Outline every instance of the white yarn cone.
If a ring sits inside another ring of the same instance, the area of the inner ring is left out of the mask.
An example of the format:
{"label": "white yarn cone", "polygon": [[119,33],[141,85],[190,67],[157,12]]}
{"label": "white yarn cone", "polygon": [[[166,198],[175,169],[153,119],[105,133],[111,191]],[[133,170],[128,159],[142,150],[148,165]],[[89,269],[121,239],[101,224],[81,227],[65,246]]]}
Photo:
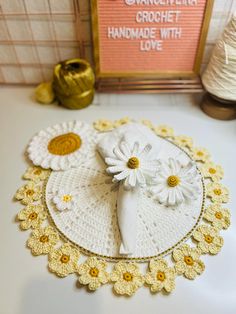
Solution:
{"label": "white yarn cone", "polygon": [[229,23],[225,29],[223,34],[217,43],[214,49],[209,63],[202,77],[202,81],[205,88],[208,92],[222,99],[232,101],[236,101],[236,12]]}

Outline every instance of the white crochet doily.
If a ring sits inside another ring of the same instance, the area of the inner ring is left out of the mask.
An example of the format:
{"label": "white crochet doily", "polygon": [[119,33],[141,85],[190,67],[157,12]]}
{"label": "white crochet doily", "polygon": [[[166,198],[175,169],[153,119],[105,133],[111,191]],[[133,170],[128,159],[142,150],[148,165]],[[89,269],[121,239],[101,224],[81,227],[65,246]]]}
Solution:
{"label": "white crochet doily", "polygon": [[[116,186],[112,183],[111,178],[105,173],[106,165],[98,154],[94,154],[94,156],[90,158],[78,168],[65,171],[57,171],[52,172],[46,185],[45,196],[46,203],[51,217],[56,227],[66,238],[86,251],[111,259],[128,259],[133,258],[142,260],[146,260],[151,257],[163,255],[169,253],[178,245],[187,239],[198,225],[202,216],[204,199],[204,190],[203,181],[199,172],[197,180],[200,187],[201,192],[196,200],[192,200],[191,203],[183,204],[177,208],[166,207],[158,203],[150,194],[147,189],[142,189],[141,197],[138,210],[138,235],[135,253],[131,256],[127,257],[118,255],[121,240],[116,213],[117,191]],[[52,201],[52,196],[59,189],[64,187],[79,190],[79,202],[76,210],[60,212],[56,209]],[[190,158],[185,152],[175,145],[162,138],[163,143],[160,158],[177,157],[185,161],[190,160]]]}

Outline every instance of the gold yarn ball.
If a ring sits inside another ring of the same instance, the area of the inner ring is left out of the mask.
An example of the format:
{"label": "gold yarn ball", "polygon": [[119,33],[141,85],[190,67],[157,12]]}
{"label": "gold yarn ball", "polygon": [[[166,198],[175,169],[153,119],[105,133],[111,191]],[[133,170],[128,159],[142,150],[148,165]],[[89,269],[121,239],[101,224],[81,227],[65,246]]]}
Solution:
{"label": "gold yarn ball", "polygon": [[96,90],[92,89],[81,94],[68,96],[64,96],[58,93],[57,96],[57,98],[60,104],[65,107],[69,109],[82,109],[86,107],[90,104],[92,103],[94,96],[95,91]]}
{"label": "gold yarn ball", "polygon": [[52,85],[52,82],[45,82],[38,85],[35,90],[35,97],[36,101],[42,104],[48,104],[52,103],[55,99],[55,96]]}
{"label": "gold yarn ball", "polygon": [[53,88],[55,92],[57,98],[60,104],[70,109],[81,109],[87,106],[92,102],[94,95],[94,89],[95,77],[92,69],[89,63],[82,59],[72,59],[61,62],[56,65],[54,69]]}

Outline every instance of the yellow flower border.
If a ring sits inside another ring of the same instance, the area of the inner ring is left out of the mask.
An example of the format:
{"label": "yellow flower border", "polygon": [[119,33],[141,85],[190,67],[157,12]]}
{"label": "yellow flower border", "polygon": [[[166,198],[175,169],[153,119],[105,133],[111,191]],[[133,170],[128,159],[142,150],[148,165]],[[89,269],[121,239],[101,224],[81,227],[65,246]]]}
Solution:
{"label": "yellow flower border", "polygon": [[[219,197],[223,192],[223,196],[227,195],[227,201],[229,192],[224,186],[220,184],[221,177],[217,180],[207,174],[201,173],[204,179],[204,183],[208,183],[207,187],[216,186],[215,192],[211,189],[207,189],[206,196],[212,204],[205,208],[203,203],[202,212],[199,219],[203,218],[204,223],[200,224],[193,234],[189,235],[184,240],[192,239],[193,246],[180,242],[172,253],[172,265],[169,265],[162,255],[154,258],[149,258],[145,274],[141,273],[139,265],[135,261],[143,262],[147,261],[142,259],[126,260],[123,259],[112,261],[113,267],[111,271],[107,270],[108,264],[106,257],[96,256],[91,252],[79,248],[68,240],[58,231],[51,218],[47,210],[43,192],[50,174],[49,170],[31,166],[23,177],[28,182],[16,192],[15,198],[25,206],[18,214],[17,216],[21,230],[33,229],[26,244],[34,256],[43,255],[48,255],[48,269],[59,277],[64,277],[75,273],[78,277],[78,285],[86,286],[88,290],[94,291],[105,284],[112,284],[115,295],[122,295],[131,296],[142,286],[149,288],[151,293],[156,293],[162,291],[170,293],[175,287],[175,281],[176,277],[182,275],[188,279],[194,279],[199,275],[203,273],[205,266],[200,257],[207,254],[211,255],[218,253],[223,245],[223,239],[219,234],[221,230],[226,230],[230,224],[230,210],[220,207],[226,202],[226,198]],[[165,128],[171,130],[167,136],[156,135],[166,139],[185,151],[189,156],[195,159],[197,165],[213,164],[210,155],[207,155],[208,158],[194,158],[196,151],[202,149],[203,153],[208,152],[205,148],[193,147],[191,138],[182,136],[175,136],[172,128],[165,125]],[[133,120],[126,117],[117,121],[103,120],[111,126],[111,130]],[[159,130],[159,126],[155,126],[149,121],[145,120],[141,122],[153,130]],[[221,240],[220,244],[217,243],[217,250],[212,251],[204,248],[212,248],[211,244],[215,241]],[[183,145],[178,139],[187,138],[187,145]],[[81,253],[85,253],[85,259],[79,264]],[[30,187],[30,192],[27,196],[27,187]],[[204,234],[209,229],[209,235]],[[86,257],[86,253],[93,256]],[[109,131],[100,129],[100,132]],[[212,193],[216,193],[215,198]],[[212,238],[215,234],[216,239]],[[95,120],[94,126],[97,125]],[[50,227],[50,234],[48,231]],[[215,209],[210,211],[211,208]]]}

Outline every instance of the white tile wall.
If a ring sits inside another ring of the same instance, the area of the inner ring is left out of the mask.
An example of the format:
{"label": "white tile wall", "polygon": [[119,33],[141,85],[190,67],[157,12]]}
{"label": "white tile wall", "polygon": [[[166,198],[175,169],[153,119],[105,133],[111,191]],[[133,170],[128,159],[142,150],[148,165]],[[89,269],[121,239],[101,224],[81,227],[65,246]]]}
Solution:
{"label": "white tile wall", "polygon": [[[91,63],[92,59],[91,33],[89,7],[89,0],[42,0],[38,1],[32,0],[0,0],[0,83],[30,83],[50,79],[53,65],[60,60],[79,56],[87,58]],[[208,61],[215,42],[222,32],[232,13],[236,11],[236,0],[215,0],[214,8],[205,50],[202,67],[204,68]],[[75,9],[78,14],[76,20]]]}

